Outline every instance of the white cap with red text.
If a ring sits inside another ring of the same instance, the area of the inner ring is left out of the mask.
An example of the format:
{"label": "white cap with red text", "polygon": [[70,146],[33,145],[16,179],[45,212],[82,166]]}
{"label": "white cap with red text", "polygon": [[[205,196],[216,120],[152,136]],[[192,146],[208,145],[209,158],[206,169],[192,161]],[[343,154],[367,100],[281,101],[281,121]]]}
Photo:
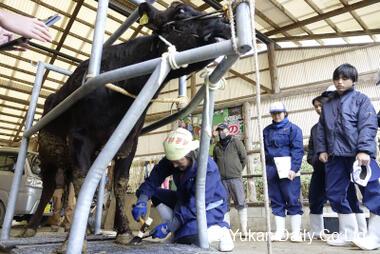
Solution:
{"label": "white cap with red text", "polygon": [[178,128],[177,130],[171,131],[163,143],[164,148],[166,157],[168,160],[175,161],[180,159],[184,157],[189,153],[194,150],[196,150],[199,146],[199,141],[197,140],[193,140],[193,137],[191,133],[187,130],[183,128]]}

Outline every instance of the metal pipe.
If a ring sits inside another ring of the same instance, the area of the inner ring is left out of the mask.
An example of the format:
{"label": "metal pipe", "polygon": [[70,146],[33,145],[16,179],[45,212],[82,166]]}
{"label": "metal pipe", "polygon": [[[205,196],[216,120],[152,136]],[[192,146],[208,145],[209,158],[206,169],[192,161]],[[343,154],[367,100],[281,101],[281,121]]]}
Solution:
{"label": "metal pipe", "polygon": [[44,63],[44,67],[47,69],[60,73],[64,75],[70,76],[73,72],[62,68],[57,66],[46,63]]}
{"label": "metal pipe", "polygon": [[179,87],[178,96],[181,97],[186,97],[187,92],[186,79],[187,78],[186,75],[179,77]]}
{"label": "metal pipe", "polygon": [[[134,10],[120,27],[110,36],[106,42],[105,42],[103,47],[107,47],[112,45],[131,25],[139,19],[139,15],[138,8]],[[130,2],[135,3],[133,4],[139,5],[144,2],[146,2],[152,4],[156,1],[154,0],[147,0],[149,1],[141,0],[131,0]]]}
{"label": "metal pipe", "polygon": [[91,202],[97,186],[102,175],[105,169],[131,131],[138,120],[144,112],[151,100],[170,71],[170,67],[166,61],[165,61],[158,65],[137,97],[104,147],[91,167],[81,188],[74,214],[72,226],[69,237],[68,244],[67,253],[73,254],[77,253],[81,253]]}
{"label": "metal pipe", "polygon": [[89,63],[87,77],[92,78],[98,75],[100,71],[103,45],[105,27],[107,15],[107,12],[109,0],[99,0],[98,3],[97,13],[94,32],[93,41]]}
{"label": "metal pipe", "polygon": [[210,141],[211,137],[208,128],[212,127],[205,124],[207,123],[212,124],[212,118],[214,107],[214,91],[209,88],[209,93],[208,104],[204,99],[203,107],[201,136],[199,153],[197,174],[196,181],[196,202],[197,220],[198,230],[199,246],[205,249],[209,248],[209,244],[208,240],[206,211],[205,198],[205,189],[207,169],[208,160],[208,156]]}
{"label": "metal pipe", "polygon": [[112,45],[128,28],[139,18],[139,14],[138,9],[135,9],[131,14],[119,28],[112,34],[104,44],[104,47],[107,47]]}
{"label": "metal pipe", "polygon": [[149,125],[143,128],[141,134],[142,135],[154,130],[171,123],[172,122],[179,119],[189,115],[190,114],[194,111],[204,98],[205,90],[206,90],[204,86],[202,86],[198,91],[197,93],[187,106],[182,109],[179,111],[163,119]]}
{"label": "metal pipe", "polygon": [[236,26],[238,41],[237,40],[238,51],[242,54],[246,53],[252,49],[252,29],[250,21],[250,11],[249,4],[246,2],[242,2],[237,6],[236,13]]}
{"label": "metal pipe", "polygon": [[95,235],[101,234],[101,226],[103,207],[104,202],[104,198],[106,179],[106,171],[105,169],[98,188],[97,205],[96,209],[95,228]]}
{"label": "metal pipe", "polygon": [[[79,100],[99,87],[107,83],[111,83],[119,81],[148,74],[152,72],[155,67],[160,62],[160,58],[156,58],[144,62],[127,66],[103,73],[95,77],[90,79],[83,85],[76,90],[47,114],[36,124],[24,133],[24,137],[29,137],[67,110],[68,108]],[[224,41],[176,53],[174,57],[178,65],[190,64],[216,58],[221,55],[233,53],[232,42],[229,40]]]}
{"label": "metal pipe", "polygon": [[[23,136],[19,150],[14,174],[10,191],[8,199],[4,221],[2,226],[1,239],[5,240],[9,239],[10,230],[15,210],[15,207],[24,168],[27,153],[29,138]],[[45,70],[45,66],[43,62],[38,62],[37,72],[36,77],[32,91],[32,93],[25,123],[25,130],[27,130],[31,127],[33,122],[40,90],[42,85],[42,81]]]}
{"label": "metal pipe", "polygon": [[[189,115],[194,111],[201,102],[203,98],[205,92],[205,88],[206,87],[202,86],[187,106],[179,111],[167,117],[149,125],[143,128],[141,135],[145,134],[166,125],[174,121]],[[219,63],[215,69],[209,77],[210,83],[215,83],[219,81],[228,70],[237,60],[239,57],[237,54],[233,55],[225,56],[223,60]]]}
{"label": "metal pipe", "polygon": [[239,58],[239,55],[235,54],[233,55],[229,55],[224,57],[223,59],[217,66],[214,70],[209,77],[210,82],[214,84],[218,82],[232,66]]}
{"label": "metal pipe", "polygon": [[152,4],[156,1],[154,0],[146,0],[148,1],[142,0],[130,0],[130,2],[134,3],[136,5],[140,5],[142,3],[146,2],[150,4]]}

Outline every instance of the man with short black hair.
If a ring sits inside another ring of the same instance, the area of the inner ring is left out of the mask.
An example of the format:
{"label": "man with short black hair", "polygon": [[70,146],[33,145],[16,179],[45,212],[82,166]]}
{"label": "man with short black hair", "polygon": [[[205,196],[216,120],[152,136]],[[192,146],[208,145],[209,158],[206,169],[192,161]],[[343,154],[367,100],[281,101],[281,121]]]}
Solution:
{"label": "man with short black hair", "polygon": [[[245,198],[244,186],[242,179],[242,172],[247,160],[247,154],[244,145],[238,138],[231,136],[227,124],[223,123],[217,126],[217,128],[219,139],[218,143],[214,147],[213,157],[217,164],[225,187],[229,196],[232,197],[235,207],[238,211],[240,220],[240,229],[243,236],[247,237],[247,206]],[[229,223],[229,214],[227,214],[227,220]],[[228,205],[230,199],[228,197]]]}

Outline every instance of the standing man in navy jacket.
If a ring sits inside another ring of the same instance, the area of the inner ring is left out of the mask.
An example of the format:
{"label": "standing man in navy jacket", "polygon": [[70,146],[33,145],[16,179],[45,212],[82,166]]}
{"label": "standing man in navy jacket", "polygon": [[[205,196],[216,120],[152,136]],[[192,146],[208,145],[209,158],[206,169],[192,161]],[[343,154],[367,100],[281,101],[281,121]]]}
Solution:
{"label": "standing man in navy jacket", "polygon": [[[324,234],[323,207],[327,200],[325,192],[325,164],[320,161],[316,152],[318,144],[318,123],[312,127],[309,140],[308,147],[307,162],[313,167],[313,171],[310,182],[308,200],[309,198],[310,218],[310,234],[313,238],[322,239]],[[356,189],[354,184],[350,183],[348,190],[347,197],[348,201],[353,213],[355,213],[358,225],[359,232],[365,234],[367,231],[367,224],[364,212],[360,207],[360,204],[357,197]],[[334,85],[332,90],[330,86],[327,91],[318,96],[311,101],[318,115],[321,115],[322,109],[322,105],[329,100],[329,96],[327,93],[335,92],[336,90]]]}
{"label": "standing man in navy jacket", "polygon": [[[186,244],[198,244],[198,237],[196,205],[195,190],[195,185],[198,167],[197,162],[199,142],[194,140],[190,132],[182,128],[178,128],[177,130],[170,132],[164,143],[165,156],[153,169],[149,176],[139,188],[136,193],[138,200],[132,211],[132,215],[136,221],[146,216],[147,210],[147,201],[151,198],[153,205],[157,208],[162,220],[162,224],[158,225],[153,231],[153,238],[165,239],[171,231],[174,236],[174,242]],[[227,194],[221,180],[218,168],[214,161],[208,157],[205,191],[206,214],[208,229],[208,234],[209,242],[219,241],[219,251],[233,251],[234,245],[229,230],[229,226],[224,220],[224,216],[227,211]],[[160,188],[163,181],[172,174],[177,190],[173,191]]]}
{"label": "standing man in navy jacket", "polygon": [[[302,238],[300,233],[302,210],[302,206],[299,199],[301,187],[300,176],[299,172],[300,170],[304,153],[303,146],[303,138],[301,129],[296,125],[290,122],[287,117],[288,115],[284,104],[280,102],[275,102],[270,107],[270,113],[273,119],[272,123],[263,130],[264,138],[266,165],[269,195],[272,211],[275,217],[276,231],[270,240],[275,241],[285,240],[285,220],[286,214],[290,216],[292,231],[290,240],[293,242],[301,242]],[[290,170],[285,178],[280,178],[275,160],[278,157],[290,157]]]}
{"label": "standing man in navy jacket", "polygon": [[[336,90],[334,97],[329,101],[323,105],[322,113],[318,127],[318,146],[317,151],[320,161],[325,162],[326,184],[326,194],[333,210],[338,213],[339,221],[339,233],[338,237],[327,241],[328,244],[336,246],[349,246],[352,242],[362,249],[371,250],[380,247],[380,184],[378,179],[370,179],[366,186],[359,186],[363,196],[363,203],[371,211],[371,216],[369,221],[368,234],[364,237],[358,237],[358,226],[356,218],[351,208],[347,199],[347,193],[350,183],[351,174],[353,169],[353,164],[356,160],[360,166],[372,165],[371,158],[374,159],[376,154],[376,144],[375,139],[378,127],[376,113],[370,99],[365,95],[355,90],[354,85],[358,78],[358,74],[356,68],[349,64],[344,64],[335,69],[333,76],[333,80]],[[372,172],[374,176],[377,172]],[[376,170],[374,166],[372,170]]]}

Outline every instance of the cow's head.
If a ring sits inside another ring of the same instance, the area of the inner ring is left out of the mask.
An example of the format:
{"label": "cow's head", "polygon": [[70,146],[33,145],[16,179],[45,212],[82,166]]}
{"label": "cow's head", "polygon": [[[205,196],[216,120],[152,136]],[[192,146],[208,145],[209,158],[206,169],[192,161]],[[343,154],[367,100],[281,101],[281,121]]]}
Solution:
{"label": "cow's head", "polygon": [[153,30],[154,33],[162,36],[177,47],[179,51],[199,46],[216,42],[220,39],[228,39],[231,37],[230,32],[230,27],[227,21],[222,16],[204,16],[205,13],[196,10],[189,6],[179,2],[174,2],[165,10],[161,12],[148,3],[143,3],[139,5],[140,22]]}

